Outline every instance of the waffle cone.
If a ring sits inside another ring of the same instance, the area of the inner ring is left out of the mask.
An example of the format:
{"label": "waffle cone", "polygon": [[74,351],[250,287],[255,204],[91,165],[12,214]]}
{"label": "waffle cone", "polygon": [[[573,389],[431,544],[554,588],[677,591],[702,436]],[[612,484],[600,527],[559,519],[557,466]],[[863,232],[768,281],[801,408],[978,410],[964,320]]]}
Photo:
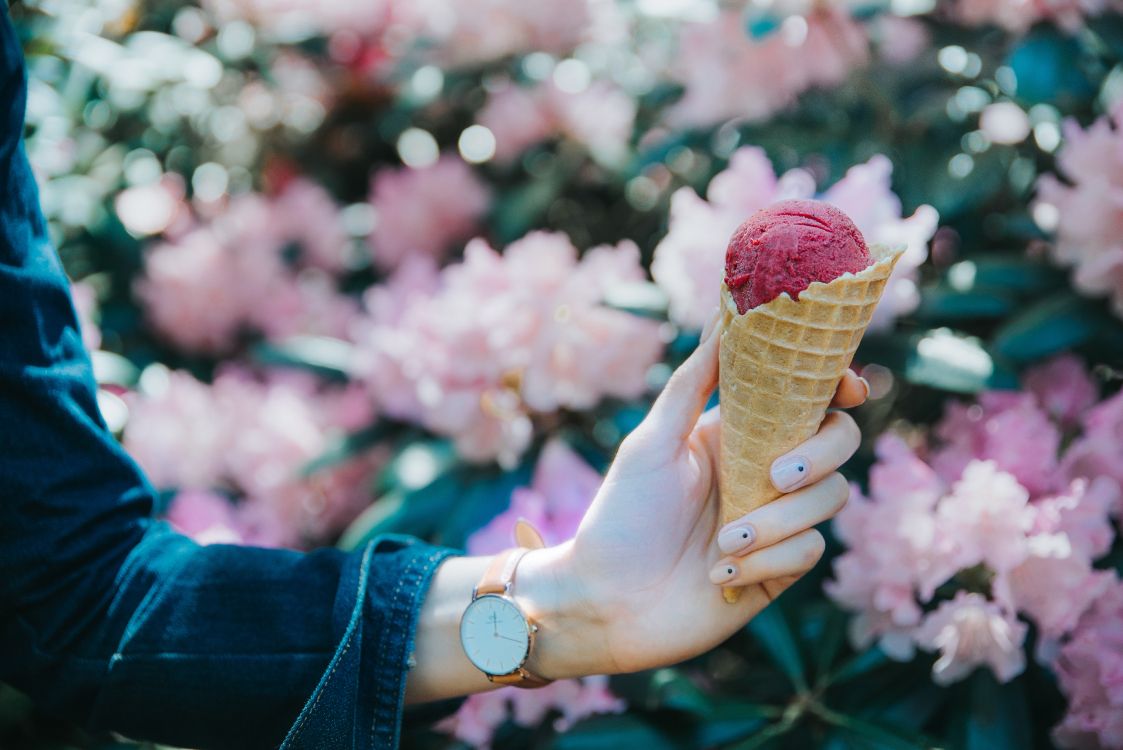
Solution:
{"label": "waffle cone", "polygon": [[[828,283],[814,282],[793,301],[786,293],[741,315],[726,285],[721,286],[722,327],[720,345],[721,456],[720,466],[721,516],[722,526],[781,496],[770,481],[771,462],[816,434],[841,378],[851,361],[901,250],[871,246],[872,265],[855,274],[848,273]],[[735,602],[741,589],[725,588],[724,593],[728,602]]]}

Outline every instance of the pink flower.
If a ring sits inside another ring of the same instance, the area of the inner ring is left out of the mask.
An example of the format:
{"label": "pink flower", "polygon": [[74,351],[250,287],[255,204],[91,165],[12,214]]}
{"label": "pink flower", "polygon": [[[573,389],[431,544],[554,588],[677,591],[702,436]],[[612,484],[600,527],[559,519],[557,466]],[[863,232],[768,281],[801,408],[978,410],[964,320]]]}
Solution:
{"label": "pink flower", "polygon": [[1024,388],[1034,394],[1042,408],[1053,418],[1065,425],[1072,426],[1098,399],[1098,389],[1080,359],[1072,355],[1062,355],[1026,372],[1023,378]]}
{"label": "pink flower", "polygon": [[636,107],[635,100],[608,82],[598,81],[576,92],[562,90],[552,80],[531,89],[509,83],[489,95],[488,101],[478,114],[478,122],[492,131],[496,138],[496,159],[500,162],[510,162],[529,147],[552,137],[563,135],[585,145],[594,155],[605,161],[614,161],[622,155],[633,130]]}
{"label": "pink flower", "polygon": [[202,491],[220,487],[243,497],[237,511],[238,532],[246,543],[296,546],[328,540],[371,502],[367,483],[384,458],[380,451],[371,451],[305,477],[303,467],[323,454],[340,431],[330,420],[333,410],[321,406],[320,398],[330,405],[333,394],[321,394],[310,379],[287,378],[264,383],[236,371],[223,371],[209,387],[183,372],[145,372],[148,384],[163,382],[158,391],[130,398],[131,417],[125,431],[124,443],[157,486]]}
{"label": "pink flower", "polygon": [[1006,682],[1021,673],[1025,666],[1025,656],[1022,649],[1027,627],[993,602],[978,594],[959,591],[953,599],[945,602],[927,616],[916,632],[917,645],[926,650],[939,650],[940,656],[933,666],[932,675],[936,684],[947,685],[967,677],[977,666],[988,666],[1000,682]]}
{"label": "pink flower", "polygon": [[1056,242],[1052,249],[1053,257],[1059,264],[1074,267],[1073,284],[1083,293],[1092,296],[1109,296],[1117,313],[1123,317],[1123,215],[1123,137],[1119,128],[1120,110],[1095,121],[1087,130],[1082,130],[1075,121],[1067,121],[1064,127],[1065,143],[1058,155],[1058,167],[1066,183],[1046,174],[1038,180],[1034,215],[1046,230],[1055,230]]}
{"label": "pink flower", "polygon": [[294,244],[301,252],[300,264],[341,269],[346,239],[339,230],[338,215],[325,192],[298,178],[274,201],[252,193],[235,197],[215,219],[173,240],[156,245],[146,254],[144,275],[134,287],[153,328],[176,345],[186,350],[215,354],[229,351],[247,331],[258,331],[275,338],[298,334],[343,335],[356,311],[356,305],[336,292],[329,279],[312,267],[299,274],[289,267],[284,255]]}
{"label": "pink flower", "polygon": [[955,481],[970,462],[977,459],[993,461],[1003,471],[1010,473],[1032,494],[1040,494],[1053,488],[1060,434],[1056,427],[1039,407],[1031,394],[1012,392],[987,392],[979,395],[979,403],[968,406],[954,401],[946,404],[944,416],[933,432],[943,442],[930,453],[931,464],[947,482]]}
{"label": "pink flower", "polygon": [[636,398],[646,390],[646,372],[661,356],[662,346],[657,323],[603,307],[604,296],[614,285],[643,280],[638,250],[632,243],[589,250],[581,260],[565,235],[536,232],[512,244],[502,256],[479,239],[467,244],[464,260],[443,270],[440,289],[432,294],[386,291],[369,302],[404,296],[404,308],[396,311],[381,305],[388,318],[373,317],[359,335],[362,353],[356,370],[386,413],[422,424],[433,431],[453,437],[461,454],[470,459],[513,463],[528,444],[533,433],[529,415],[567,409],[588,409],[605,397]]}
{"label": "pink flower", "polygon": [[563,732],[585,717],[595,714],[618,713],[625,710],[626,704],[609,691],[607,676],[591,676],[579,679],[560,680],[545,687],[533,690],[510,688],[470,696],[456,714],[438,724],[438,728],[477,748],[490,748],[493,732],[508,719],[521,726],[531,728],[538,726],[552,710],[562,714],[553,724],[554,731]]}
{"label": "pink flower", "polygon": [[410,254],[417,253],[439,258],[455,243],[466,239],[478,228],[480,220],[489,208],[490,197],[488,189],[467,164],[456,155],[446,154],[429,166],[417,168],[382,168],[372,177],[370,201],[377,213],[376,224],[370,239],[376,263],[386,269],[396,268]]}
{"label": "pink flower", "polygon": [[[747,216],[779,199],[815,197],[815,182],[808,172],[795,169],[778,178],[762,149],[749,147],[736,150],[727,169],[713,177],[704,201],[688,188],[681,188],[672,195],[668,235],[657,245],[652,265],[652,276],[669,296],[671,320],[687,328],[701,328],[717,304],[728,237]],[[936,230],[937,213],[929,206],[921,206],[911,217],[902,218],[900,200],[890,191],[891,163],[881,155],[850,169],[846,175],[820,197],[847,211],[869,242],[904,246],[906,251],[891,277],[871,326],[885,328],[897,317],[910,311],[917,306],[916,268],[927,258],[927,243]]]}
{"label": "pink flower", "polygon": [[1061,533],[1065,534],[1076,553],[1090,561],[1107,553],[1115,536],[1110,517],[1119,513],[1122,494],[1118,483],[1110,477],[1098,476],[1091,480],[1083,479],[1073,480],[1065,492],[1038,500],[1033,504],[1034,520],[1032,529],[1034,533]]}
{"label": "pink flower", "polygon": [[205,490],[219,485],[223,470],[223,455],[228,435],[209,388],[186,372],[168,371],[160,365],[145,371],[142,383],[151,390],[141,395],[134,394],[129,397],[130,415],[123,437],[123,443],[156,487]]}
{"label": "pink flower", "polygon": [[954,0],[952,13],[960,22],[970,25],[994,24],[1014,32],[1024,32],[1037,22],[1045,20],[1053,22],[1070,31],[1074,31],[1083,25],[1085,16],[1096,15],[1115,4],[1110,0]]}
{"label": "pink flower", "polygon": [[602,482],[602,476],[594,470],[563,441],[555,438],[546,444],[538,461],[531,486],[513,491],[510,507],[467,539],[467,551],[473,555],[493,554],[512,547],[516,521],[525,518],[541,533],[548,545],[558,544],[572,538]]}
{"label": "pink flower", "polygon": [[166,518],[176,530],[192,538],[200,544],[244,544],[245,540],[236,520],[234,507],[225,497],[206,491],[190,490],[178,493],[172,502]]}
{"label": "pink flower", "polygon": [[1054,729],[1053,738],[1062,748],[1123,748],[1123,584],[1113,578],[1111,584],[1082,617],[1073,636],[1062,648],[1054,666],[1061,690],[1068,699],[1068,712],[1060,724]]}
{"label": "pink flower", "polygon": [[102,340],[101,331],[96,321],[98,316],[98,303],[96,290],[89,282],[72,282],[71,292],[79,322],[83,344],[88,351],[93,351],[99,349]]}
{"label": "pink flower", "polygon": [[920,205],[911,217],[903,217],[901,200],[891,190],[892,163],[886,156],[878,154],[865,163],[850,168],[844,177],[822,195],[822,199],[836,205],[848,214],[862,232],[868,244],[877,244],[905,249],[892,274],[870,324],[871,330],[887,330],[896,318],[911,312],[919,305],[918,268],[928,257],[928,242],[936,232],[939,213],[929,205]]}
{"label": "pink flower", "polygon": [[994,462],[974,460],[964,468],[961,479],[952,487],[952,493],[941,500],[938,513],[942,526],[955,541],[958,566],[964,569],[983,562],[996,572],[1007,572],[1025,560],[1027,554],[1026,535],[1033,522],[1033,513],[1028,504],[1029,494],[1012,475],[1001,471]]}
{"label": "pink flower", "polygon": [[1074,441],[1062,458],[1061,475],[1066,478],[1093,477],[1101,476],[1110,477],[1123,487],[1123,391],[1097,404],[1086,413],[1083,422],[1084,434]]}
{"label": "pink flower", "polygon": [[783,19],[779,30],[761,39],[753,39],[747,34],[742,13],[732,10],[725,11],[712,21],[684,24],[668,74],[684,86],[684,95],[667,113],[668,124],[677,128],[706,126],[732,119],[759,120],[790,105],[800,93],[812,87],[834,85],[841,82],[852,68],[866,64],[869,57],[868,41],[864,30],[844,10],[823,6],[803,16],[793,15]]}
{"label": "pink flower", "polygon": [[277,229],[287,242],[296,245],[300,253],[299,260],[301,264],[318,268],[334,273],[345,271],[347,264],[347,254],[350,242],[343,225],[338,206],[328,192],[316,183],[304,178],[297,177],[288,181],[272,202],[271,207],[274,219],[278,224]]}
{"label": "pink flower", "polygon": [[1040,534],[1030,537],[1027,542],[1028,558],[1006,575],[1000,575],[995,583],[995,597],[1007,608],[1021,612],[1036,624],[1045,638],[1060,638],[1072,629],[1080,616],[1104,591],[1109,582],[1109,574],[1093,571],[1090,560],[1074,549],[1066,534]]}
{"label": "pink flower", "polygon": [[432,50],[432,57],[447,67],[482,63],[525,51],[536,50],[557,54],[569,51],[586,36],[593,19],[589,0],[561,3],[528,3],[521,0],[395,0],[404,6],[413,8],[424,20],[423,35]]}
{"label": "pink flower", "polygon": [[855,488],[847,505],[834,521],[835,532],[849,550],[834,560],[835,579],[825,585],[827,593],[842,606],[859,613],[851,623],[851,637],[857,647],[864,647],[877,638],[885,651],[898,660],[912,658],[912,630],[920,621],[922,612],[917,600],[929,601],[936,588],[957,572],[954,541],[940,523],[936,508],[946,486],[897,436],[885,435],[877,443],[878,462],[870,472],[870,498],[866,498]]}

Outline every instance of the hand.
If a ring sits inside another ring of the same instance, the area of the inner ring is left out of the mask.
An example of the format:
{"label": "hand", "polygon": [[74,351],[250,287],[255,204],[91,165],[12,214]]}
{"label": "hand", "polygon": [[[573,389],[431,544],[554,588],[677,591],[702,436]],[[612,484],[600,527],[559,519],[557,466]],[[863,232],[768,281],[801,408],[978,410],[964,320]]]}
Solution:
{"label": "hand", "polygon": [[[642,424],[623,442],[600,490],[571,542],[527,556],[520,574],[532,577],[547,569],[570,614],[552,630],[559,634],[553,643],[544,635],[535,666],[547,677],[628,672],[679,662],[717,646],[744,625],[818,561],[824,550],[824,538],[812,527],[836,514],[848,500],[848,485],[836,469],[856,451],[861,436],[852,418],[842,412],[830,412],[817,435],[789,454],[809,464],[794,485],[773,480],[789,493],[719,530],[718,472],[720,417],[717,408],[701,414],[717,382],[717,336],[712,325],[695,352],[674,374]],[[840,383],[833,406],[850,407],[864,402],[869,385],[849,371]],[[735,605],[722,600],[722,584],[746,587]],[[580,633],[570,640],[560,633]]]}

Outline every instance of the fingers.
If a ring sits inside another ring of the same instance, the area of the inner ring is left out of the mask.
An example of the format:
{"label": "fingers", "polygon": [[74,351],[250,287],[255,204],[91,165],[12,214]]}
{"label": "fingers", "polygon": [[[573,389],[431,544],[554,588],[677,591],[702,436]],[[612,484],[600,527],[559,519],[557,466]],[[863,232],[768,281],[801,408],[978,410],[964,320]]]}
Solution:
{"label": "fingers", "polygon": [[833,472],[853,455],[859,447],[861,434],[855,422],[848,414],[841,412],[830,412],[816,435],[792,451],[776,459],[771,466],[770,473],[772,484],[781,492],[789,492],[818,481]]}
{"label": "fingers", "polygon": [[647,429],[653,430],[664,439],[669,447],[680,448],[690,434],[717,384],[718,372],[718,347],[720,327],[717,323],[717,312],[708,325],[697,348],[672,375],[644,421]]}
{"label": "fingers", "polygon": [[710,582],[724,586],[748,586],[787,576],[799,576],[811,569],[822,556],[825,550],[825,539],[816,529],[807,529],[774,545],[757,550],[741,558],[731,558],[720,562],[710,573]]}
{"label": "fingers", "polygon": [[868,382],[853,371],[848,369],[840,380],[831,406],[838,408],[852,408],[860,405],[868,399],[870,391],[870,386]]}
{"label": "fingers", "polygon": [[[731,556],[742,556],[778,543],[836,515],[845,505],[849,496],[850,489],[845,479],[839,473],[833,473],[816,484],[780,498],[753,511],[723,528],[718,535],[718,545],[722,553]],[[715,569],[731,560],[721,560]]]}

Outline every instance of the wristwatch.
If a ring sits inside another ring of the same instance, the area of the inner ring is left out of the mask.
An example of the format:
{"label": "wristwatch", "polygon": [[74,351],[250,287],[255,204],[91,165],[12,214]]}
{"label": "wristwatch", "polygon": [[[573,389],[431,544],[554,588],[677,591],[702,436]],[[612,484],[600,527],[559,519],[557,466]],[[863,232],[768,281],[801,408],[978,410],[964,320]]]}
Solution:
{"label": "wristwatch", "polygon": [[473,591],[472,598],[460,620],[461,643],[468,660],[495,683],[527,688],[543,687],[553,681],[535,675],[525,668],[539,628],[512,597],[512,589],[518,564],[527,553],[545,546],[541,536],[526,520],[520,519],[516,526],[516,547],[496,556]]}

